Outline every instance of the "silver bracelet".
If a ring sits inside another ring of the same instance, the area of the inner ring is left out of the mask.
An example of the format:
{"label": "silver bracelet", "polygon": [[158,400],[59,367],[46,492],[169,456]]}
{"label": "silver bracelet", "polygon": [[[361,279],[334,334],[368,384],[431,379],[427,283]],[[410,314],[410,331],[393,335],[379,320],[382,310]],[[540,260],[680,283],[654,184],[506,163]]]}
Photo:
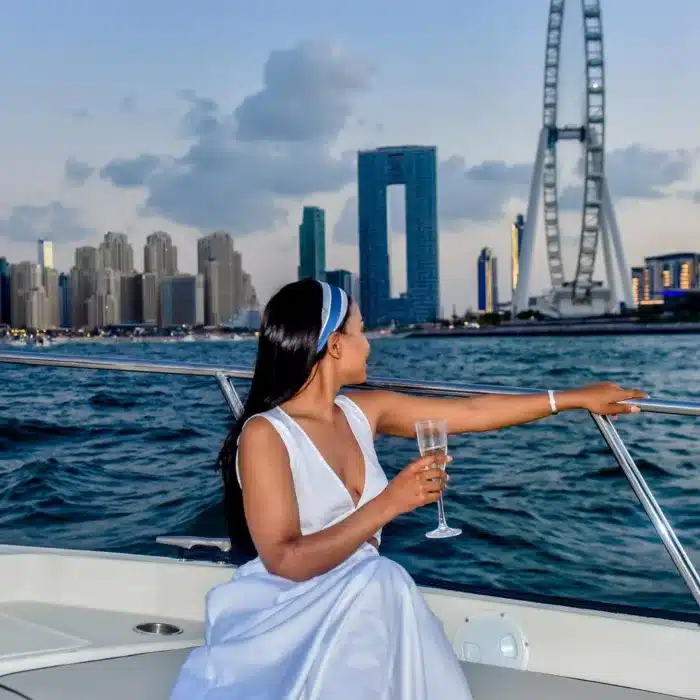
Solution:
{"label": "silver bracelet", "polygon": [[551,412],[553,414],[557,414],[558,412],[553,390],[548,390],[549,404],[550,402]]}

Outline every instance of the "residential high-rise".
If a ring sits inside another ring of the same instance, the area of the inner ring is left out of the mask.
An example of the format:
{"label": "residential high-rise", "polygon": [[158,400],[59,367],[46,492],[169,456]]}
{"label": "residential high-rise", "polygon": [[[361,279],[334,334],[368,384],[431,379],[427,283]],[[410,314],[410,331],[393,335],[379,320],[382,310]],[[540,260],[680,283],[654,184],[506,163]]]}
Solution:
{"label": "residential high-rise", "polygon": [[243,275],[243,302],[241,308],[243,310],[259,310],[259,303],[256,291],[253,285],[251,275],[243,270],[242,277]]}
{"label": "residential high-rise", "polygon": [[[387,324],[393,320],[405,323],[425,322],[436,319],[439,313],[439,286],[437,200],[437,149],[432,146],[398,146],[358,152],[358,212],[360,279],[360,304],[366,324],[370,327]],[[391,298],[389,240],[387,213],[387,188],[393,185],[405,185],[407,269],[407,292],[398,298]]]}
{"label": "residential high-rise", "polygon": [[167,232],[161,231],[156,231],[147,236],[144,248],[144,272],[149,273],[155,273],[161,279],[167,277],[178,275],[177,247],[173,245],[171,237]]}
{"label": "residential high-rise", "polygon": [[38,242],[38,264],[43,268],[49,268],[53,269],[55,267],[54,262],[54,255],[53,242],[48,240],[40,239]]}
{"label": "residential high-rise", "polygon": [[133,248],[129,242],[127,236],[123,233],[109,232],[105,234],[103,242],[100,245],[100,251],[102,267],[111,269],[117,272],[129,274],[134,271],[133,252]]}
{"label": "residential high-rise", "polygon": [[96,275],[96,291],[87,301],[87,325],[92,328],[118,324],[121,322],[120,291],[121,277],[120,273],[111,268],[101,268]]}
{"label": "residential high-rise", "polygon": [[12,305],[11,314],[13,321],[13,326],[17,328],[42,329],[46,327],[46,295],[42,282],[42,268],[36,263],[24,261],[11,266],[11,301]]}
{"label": "residential high-rise", "polygon": [[72,327],[77,328],[89,327],[88,308],[88,301],[97,291],[97,274],[101,267],[100,251],[96,248],[91,246],[83,246],[75,249],[75,264],[70,273],[71,283]]}
{"label": "residential high-rise", "polygon": [[58,328],[61,324],[61,305],[59,283],[59,272],[51,267],[47,266],[42,268],[42,283],[45,291],[46,299],[46,305],[44,319],[44,328]]}
{"label": "residential high-rise", "polygon": [[44,329],[47,327],[46,320],[46,296],[45,291],[42,286],[34,288],[27,292],[23,300],[23,305],[25,316],[22,326],[26,328],[39,329]]}
{"label": "residential high-rise", "polygon": [[[134,258],[133,249],[125,233],[107,232],[100,246],[100,255],[101,269],[99,277],[97,296],[92,307],[99,326],[129,322],[134,322],[140,320],[140,315],[137,311],[138,295],[136,276],[134,270]],[[122,299],[122,292],[126,293],[128,298]],[[122,284],[122,278],[128,279]]]}
{"label": "residential high-rise", "polygon": [[129,274],[120,274],[119,289],[120,322],[127,324],[139,323],[143,321],[143,283],[144,275],[136,272]]}
{"label": "residential high-rise", "polygon": [[101,268],[100,256],[98,249],[92,246],[83,246],[76,248],[74,255],[75,259],[75,266],[79,269],[84,270],[95,271]]}
{"label": "residential high-rise", "polygon": [[519,274],[520,254],[525,222],[523,214],[518,214],[512,226],[511,235],[511,298],[513,298],[516,290]]}
{"label": "residential high-rise", "polygon": [[251,330],[258,330],[261,320],[260,307],[256,291],[252,283],[251,275],[243,270],[242,276],[243,278],[243,302],[232,323],[232,327],[237,328]]}
{"label": "residential high-rise", "polygon": [[141,288],[142,308],[141,320],[145,323],[152,324],[157,324],[161,321],[159,319],[160,311],[160,298],[159,286],[160,280],[158,274],[154,272],[147,272],[142,275]]}
{"label": "residential high-rise", "polygon": [[154,323],[162,323],[162,311],[160,304],[162,297],[160,286],[163,280],[178,274],[177,247],[173,245],[171,236],[166,231],[156,231],[147,236],[144,248],[144,275],[141,279],[142,320]]}
{"label": "residential high-rise", "polygon": [[478,310],[484,313],[493,313],[497,311],[498,305],[497,266],[497,260],[490,248],[486,247],[482,249],[478,261]]}
{"label": "residential high-rise", "polygon": [[43,239],[39,239],[38,244],[38,264],[41,271],[42,279],[42,284],[45,294],[45,307],[42,319],[42,323],[45,328],[56,328],[60,326],[60,309],[59,286],[58,287],[59,276],[58,272],[54,269],[54,250],[52,241]]}
{"label": "residential high-rise", "polygon": [[243,275],[241,254],[234,249],[233,239],[229,233],[222,231],[217,231],[198,239],[198,272],[204,276],[205,284],[205,321],[207,325],[217,325],[231,323],[242,306],[243,300]]}
{"label": "residential high-rise", "polygon": [[194,275],[181,274],[164,279],[160,285],[162,317],[161,327],[169,327],[185,325],[189,326],[202,325],[204,321],[204,277],[200,274]]}
{"label": "residential high-rise", "polygon": [[11,325],[11,296],[10,265],[8,261],[5,257],[0,257],[0,324],[4,324]]}
{"label": "residential high-rise", "polygon": [[219,325],[222,321],[222,317],[220,311],[220,305],[221,297],[219,293],[220,283],[220,277],[219,273],[220,265],[218,261],[214,260],[208,260],[204,263],[205,295],[205,324],[212,326]]}
{"label": "residential high-rise", "polygon": [[298,278],[303,279],[308,278],[323,280],[326,266],[325,241],[325,211],[318,207],[304,206],[302,221],[298,229],[299,241],[299,255]]}

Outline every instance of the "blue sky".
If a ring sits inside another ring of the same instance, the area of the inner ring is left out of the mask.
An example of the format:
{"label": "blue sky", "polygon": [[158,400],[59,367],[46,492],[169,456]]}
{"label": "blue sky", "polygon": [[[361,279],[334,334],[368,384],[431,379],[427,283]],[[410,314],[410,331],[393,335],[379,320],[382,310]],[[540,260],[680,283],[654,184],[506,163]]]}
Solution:
{"label": "blue sky", "polygon": [[[327,207],[328,265],[356,269],[354,151],[359,148],[406,143],[437,144],[440,158],[441,266],[443,304],[447,310],[475,304],[477,250],[490,244],[502,260],[500,286],[507,288],[509,222],[523,207],[541,117],[543,56],[549,0],[441,0],[431,3],[365,0],[317,0],[189,3],[125,0],[118,2],[3,0],[0,30],[0,83],[5,87],[0,122],[0,251],[15,261],[35,258],[38,235],[55,238],[58,266],[68,270],[76,245],[97,242],[107,229],[129,232],[140,264],[144,237],[157,227],[170,231],[179,246],[183,270],[194,271],[196,236],[215,228],[231,230],[263,299],[296,274],[296,229],[303,203]],[[632,265],[657,252],[699,248],[696,160],[700,139],[700,45],[697,41],[700,12],[698,0],[668,0],[661,6],[648,0],[603,0],[608,124],[608,171],[628,257]],[[580,122],[583,106],[583,66],[579,0],[568,0],[564,36],[560,122]],[[573,267],[580,217],[574,211],[563,215],[569,275]],[[564,184],[575,185],[576,146],[564,144],[560,176]],[[533,280],[536,292],[547,284],[544,247],[539,236]],[[397,281],[403,272],[400,235],[393,242]],[[401,222],[394,196],[391,220]]]}

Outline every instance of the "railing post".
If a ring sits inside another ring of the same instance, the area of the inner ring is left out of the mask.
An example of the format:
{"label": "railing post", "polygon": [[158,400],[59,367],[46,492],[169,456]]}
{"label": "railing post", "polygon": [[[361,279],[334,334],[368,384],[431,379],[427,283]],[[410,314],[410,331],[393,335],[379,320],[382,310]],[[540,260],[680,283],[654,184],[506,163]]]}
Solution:
{"label": "railing post", "polygon": [[629,452],[621,437],[611,422],[610,418],[591,413],[591,417],[609,446],[631,487],[640,502],[671,558],[679,573],[682,577],[696,602],[700,607],[700,577],[693,564],[677,537],[673,528],[668,521],[661,507]]}
{"label": "railing post", "polygon": [[220,388],[234,417],[238,417],[243,412],[244,407],[236,390],[232,385],[230,380],[224,372],[218,371],[215,375]]}

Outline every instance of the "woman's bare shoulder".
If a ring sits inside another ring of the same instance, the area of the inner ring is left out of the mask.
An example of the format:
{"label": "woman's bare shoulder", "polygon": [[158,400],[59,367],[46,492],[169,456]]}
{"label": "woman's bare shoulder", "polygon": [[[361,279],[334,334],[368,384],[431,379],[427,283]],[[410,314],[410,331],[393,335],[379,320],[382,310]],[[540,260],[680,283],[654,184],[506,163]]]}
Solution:
{"label": "woman's bare shoulder", "polygon": [[288,465],[289,461],[286,448],[281,437],[270,421],[262,416],[253,416],[245,425],[241,433],[239,441],[239,461],[243,471],[247,464],[256,463],[256,470],[262,465],[270,465],[273,470],[275,465]]}
{"label": "woman's bare shoulder", "polygon": [[277,435],[277,432],[269,420],[261,415],[256,415],[247,420],[241,432],[239,445],[244,441],[257,441],[262,439],[266,439],[273,435]]}

